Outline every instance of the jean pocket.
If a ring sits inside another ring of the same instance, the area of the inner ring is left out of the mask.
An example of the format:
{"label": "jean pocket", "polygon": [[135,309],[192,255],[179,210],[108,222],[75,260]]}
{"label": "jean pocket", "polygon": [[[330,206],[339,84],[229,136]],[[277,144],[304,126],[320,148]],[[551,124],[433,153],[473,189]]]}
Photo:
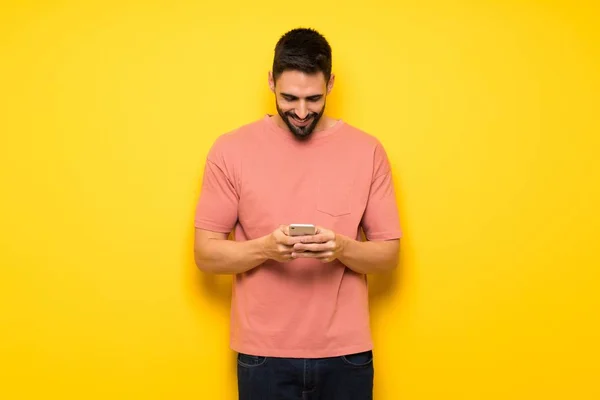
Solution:
{"label": "jean pocket", "polygon": [[267,357],[262,356],[258,356],[242,353],[238,353],[237,360],[238,365],[243,367],[250,368],[258,367],[262,365],[267,361]]}
{"label": "jean pocket", "polygon": [[368,350],[368,351],[357,353],[345,355],[341,357],[344,362],[348,365],[358,367],[370,366],[373,362],[373,354],[372,350]]}

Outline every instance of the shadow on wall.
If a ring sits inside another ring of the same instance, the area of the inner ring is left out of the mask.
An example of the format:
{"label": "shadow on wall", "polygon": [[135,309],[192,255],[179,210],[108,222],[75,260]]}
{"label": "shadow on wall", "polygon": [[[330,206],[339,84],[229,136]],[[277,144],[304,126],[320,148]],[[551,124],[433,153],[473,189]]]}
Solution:
{"label": "shadow on wall", "polygon": [[[217,313],[226,317],[230,316],[230,309],[232,289],[232,276],[228,275],[218,275],[201,272],[195,264],[193,252],[194,244],[194,228],[192,227],[186,236],[184,252],[186,255],[183,267],[184,289],[198,319],[203,320],[204,316],[196,310],[202,309],[201,303],[210,302],[211,309],[217,309]],[[226,368],[234,368],[229,371],[230,376],[236,376],[237,372],[237,354],[228,348],[229,339],[228,337],[222,340],[219,345],[225,351],[229,350],[231,359]],[[214,319],[210,316],[206,321],[202,321],[204,326],[214,324]],[[226,332],[230,332],[227,326]]]}
{"label": "shadow on wall", "polygon": [[[401,290],[404,282],[403,255],[403,251],[404,243],[401,242],[400,258],[397,268],[389,272],[378,274],[368,275],[367,279],[369,288],[369,300],[371,309],[378,308],[380,305],[385,308],[386,300],[392,297],[394,292]],[[361,232],[361,239],[365,241],[364,233]]]}

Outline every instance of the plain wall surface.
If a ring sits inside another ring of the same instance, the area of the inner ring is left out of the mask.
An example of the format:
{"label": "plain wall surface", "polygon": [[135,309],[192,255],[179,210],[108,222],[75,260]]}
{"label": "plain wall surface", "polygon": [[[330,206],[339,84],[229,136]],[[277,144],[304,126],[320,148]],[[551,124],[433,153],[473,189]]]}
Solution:
{"label": "plain wall surface", "polygon": [[206,153],[217,136],[275,110],[266,79],[276,41],[287,30],[301,25],[319,29],[332,43],[337,81],[327,111],[380,138],[392,162],[404,234],[400,268],[392,275],[370,278],[372,323],[375,342],[376,400],[599,399],[600,281],[598,247],[600,70],[598,8],[593,2],[551,1],[298,2],[198,2],[66,1],[3,2],[0,9],[0,159],[0,399],[235,399],[235,356],[228,348],[230,277],[211,277],[197,271],[192,259],[193,219]]}

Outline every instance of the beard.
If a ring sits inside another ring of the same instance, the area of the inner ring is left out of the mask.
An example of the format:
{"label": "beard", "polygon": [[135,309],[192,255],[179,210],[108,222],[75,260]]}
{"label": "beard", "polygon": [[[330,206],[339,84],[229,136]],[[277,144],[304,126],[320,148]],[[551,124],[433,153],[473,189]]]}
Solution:
{"label": "beard", "polygon": [[[279,106],[276,101],[276,107],[279,115],[285,123],[291,132],[297,139],[302,140],[306,140],[310,137],[323,114],[325,109],[325,104],[319,113],[311,112],[302,120],[292,111],[283,112]],[[295,126],[291,120],[293,118],[299,120],[304,121],[312,119],[311,123],[305,126]]]}

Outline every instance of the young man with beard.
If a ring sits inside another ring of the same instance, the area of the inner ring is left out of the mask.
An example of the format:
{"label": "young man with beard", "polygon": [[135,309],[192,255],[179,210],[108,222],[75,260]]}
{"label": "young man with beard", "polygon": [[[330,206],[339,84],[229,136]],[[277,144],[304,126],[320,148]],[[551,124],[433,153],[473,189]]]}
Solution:
{"label": "young man with beard", "polygon": [[[401,232],[390,167],[385,151],[377,139],[345,122],[324,115],[326,99],[335,84],[331,69],[331,49],[324,36],[311,29],[294,29],[282,36],[276,45],[272,70],[269,74],[269,86],[274,93],[278,114],[266,116],[219,137],[210,149],[195,217],[195,262],[200,269],[209,273],[234,275],[231,309],[230,347],[238,353],[238,390],[240,399],[296,399],[359,400],[372,398],[374,373],[366,275],[390,271],[397,265]],[[314,224],[318,228],[313,236],[290,236],[290,223]],[[233,230],[236,240],[226,240]],[[361,228],[367,240],[361,242]]]}

